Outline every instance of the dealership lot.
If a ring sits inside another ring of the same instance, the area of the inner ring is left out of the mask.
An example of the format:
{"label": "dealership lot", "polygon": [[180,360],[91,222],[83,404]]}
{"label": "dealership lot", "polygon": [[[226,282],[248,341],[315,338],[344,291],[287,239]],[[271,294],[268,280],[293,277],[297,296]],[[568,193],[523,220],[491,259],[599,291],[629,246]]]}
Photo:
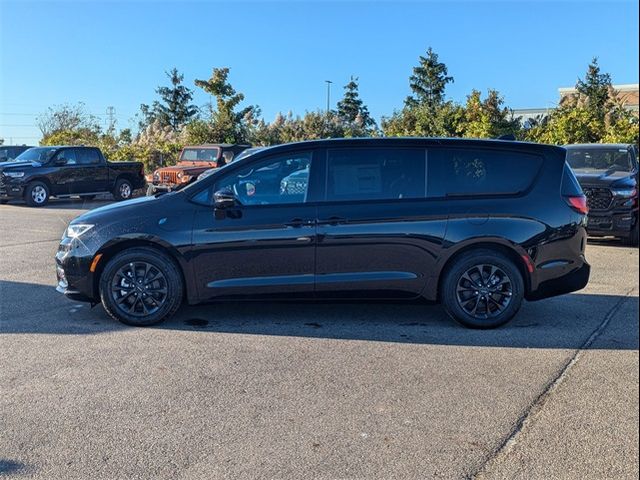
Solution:
{"label": "dealership lot", "polygon": [[605,241],[588,245],[587,256],[593,267],[590,286],[575,294],[525,305],[513,323],[494,331],[468,331],[450,321],[439,306],[387,304],[226,304],[183,308],[173,320],[153,328],[133,329],[109,319],[102,309],[65,300],[55,290],[53,255],[68,220],[101,202],[54,201],[44,209],[30,209],[20,204],[0,206],[0,366],[0,475],[30,478],[460,478],[476,476],[483,478],[636,478],[638,467],[638,251]]}

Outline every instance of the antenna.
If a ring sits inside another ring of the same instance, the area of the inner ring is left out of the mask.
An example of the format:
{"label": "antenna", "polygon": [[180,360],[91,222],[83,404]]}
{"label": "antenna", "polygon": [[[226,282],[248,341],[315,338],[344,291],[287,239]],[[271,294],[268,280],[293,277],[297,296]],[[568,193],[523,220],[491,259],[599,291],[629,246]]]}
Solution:
{"label": "antenna", "polygon": [[112,105],[106,108],[106,113],[108,117],[108,130],[111,131],[115,129],[115,109]]}

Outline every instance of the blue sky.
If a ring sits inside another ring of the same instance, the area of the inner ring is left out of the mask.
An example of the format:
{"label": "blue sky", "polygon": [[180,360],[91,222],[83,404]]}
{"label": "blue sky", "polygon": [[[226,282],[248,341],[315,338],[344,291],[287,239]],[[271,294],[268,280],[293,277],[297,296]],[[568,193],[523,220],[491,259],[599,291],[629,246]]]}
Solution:
{"label": "blue sky", "polygon": [[[266,2],[75,1],[15,2],[0,0],[0,136],[15,143],[34,143],[40,137],[34,119],[49,106],[65,103],[85,102],[88,111],[105,119],[107,106],[114,106],[119,129],[136,125],[132,120],[141,103],[153,102],[157,85],[166,83],[165,71],[175,66],[184,74],[186,83],[193,87],[194,78],[208,79],[214,66],[230,66],[232,85],[245,94],[247,102],[259,105],[268,121],[279,111],[301,113],[326,107],[326,80],[333,80],[332,101],[337,100],[351,74],[360,77],[361,95],[377,120],[400,106],[409,92],[408,78],[419,57],[431,45],[448,67],[456,82],[447,89],[447,97],[461,102],[472,89],[498,89],[512,108],[547,107],[558,101],[558,87],[573,85],[593,56],[598,56],[603,69],[612,74],[614,83],[638,83],[638,1],[603,2],[481,2],[364,2]],[[205,104],[209,97],[198,91],[194,103]]]}

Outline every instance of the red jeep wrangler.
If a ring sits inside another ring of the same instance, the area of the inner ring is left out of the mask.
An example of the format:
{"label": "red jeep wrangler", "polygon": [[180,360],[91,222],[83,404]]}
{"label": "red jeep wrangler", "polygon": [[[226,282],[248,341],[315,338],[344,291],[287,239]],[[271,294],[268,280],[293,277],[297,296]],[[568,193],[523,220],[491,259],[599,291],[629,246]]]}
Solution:
{"label": "red jeep wrangler", "polygon": [[206,170],[220,167],[232,161],[237,154],[251,146],[249,145],[211,144],[194,146],[187,146],[182,149],[177,165],[159,168],[147,177],[148,186],[147,195],[152,195],[156,193],[170,191],[181,185],[195,180],[200,174]]}

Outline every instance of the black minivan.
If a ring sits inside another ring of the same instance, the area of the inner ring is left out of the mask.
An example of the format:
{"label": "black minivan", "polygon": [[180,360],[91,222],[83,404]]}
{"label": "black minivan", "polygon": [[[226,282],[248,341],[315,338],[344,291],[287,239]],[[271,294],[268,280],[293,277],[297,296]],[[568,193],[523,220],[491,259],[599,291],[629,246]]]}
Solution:
{"label": "black minivan", "polygon": [[500,140],[381,138],[312,141],[268,147],[224,167],[181,190],[162,195],[144,197],[92,210],[74,219],[67,228],[56,255],[58,290],[72,299],[102,304],[111,316],[127,324],[142,326],[154,324],[174,314],[185,300],[189,304],[227,300],[296,299],[334,300],[339,299],[422,299],[443,304],[449,315],[468,327],[489,328],[504,324],[518,312],[523,299],[536,300],[577,290],[587,285],[590,267],[585,258],[587,201],[565,160],[566,150],[560,147]]}

